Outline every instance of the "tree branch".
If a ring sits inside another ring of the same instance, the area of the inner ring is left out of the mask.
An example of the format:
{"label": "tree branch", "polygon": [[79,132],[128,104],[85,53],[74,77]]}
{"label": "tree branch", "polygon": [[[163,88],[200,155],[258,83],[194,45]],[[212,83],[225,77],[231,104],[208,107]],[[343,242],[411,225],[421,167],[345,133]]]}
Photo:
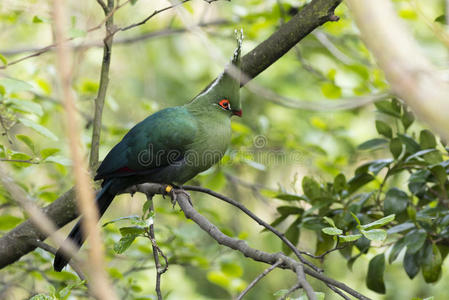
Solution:
{"label": "tree branch", "polygon": [[[277,31],[267,40],[243,57],[243,72],[253,77],[255,77],[289,50],[292,47],[278,47],[284,43],[278,35],[282,36],[287,39],[286,43],[290,44],[294,41],[298,42],[300,40],[317,27],[330,20],[335,19],[330,12],[339,4],[341,0],[314,0],[308,4],[294,17],[286,24],[290,23],[289,28],[296,28],[297,30],[291,32],[293,37],[286,36],[286,29],[282,27]],[[28,220],[27,220],[0,238],[0,269],[16,261],[26,254],[35,249],[35,246],[29,243],[28,240],[32,240],[37,238],[41,240],[45,239],[47,235],[41,232]],[[42,210],[59,228],[63,226],[77,217],[78,214],[74,200],[74,190],[71,189]],[[272,41],[277,41],[277,45]]]}
{"label": "tree branch", "polygon": [[[103,57],[102,62],[101,71],[99,88],[97,96],[95,100],[95,108],[94,113],[90,155],[89,162],[89,166],[91,170],[95,170],[97,168],[99,159],[99,147],[102,124],[102,115],[109,79],[109,71],[110,67],[114,25],[113,20],[113,15],[106,19],[106,36],[104,39]],[[106,16],[114,9],[114,0],[108,0],[108,6],[103,8]],[[104,4],[103,0],[98,0],[99,2]]]}
{"label": "tree branch", "polygon": [[316,28],[329,21],[337,21],[338,17],[334,15],[334,10],[341,2],[341,0],[314,0],[307,5],[294,16],[291,20],[284,24],[273,34],[270,37],[244,56],[242,57],[241,70],[246,76],[242,77],[241,87],[243,86],[250,80],[265,70],[285,54],[301,40]]}
{"label": "tree branch", "polygon": [[284,262],[282,260],[278,260],[275,264],[271,265],[270,267],[266,269],[253,280],[238,296],[236,299],[237,300],[241,300],[249,291],[252,288],[264,277],[274,269],[276,268]]}
{"label": "tree branch", "polygon": [[301,262],[307,265],[312,268],[316,271],[322,271],[311,263],[302,257],[300,252],[285,236],[272,226],[267,223],[261,219],[253,213],[242,204],[230,198],[220,194],[212,190],[205,188],[197,186],[183,186],[183,189],[192,191],[196,191],[208,194],[226,202],[238,208],[247,215],[259,224],[268,230],[272,232],[281,239],[281,241],[287,245],[295,254]]}

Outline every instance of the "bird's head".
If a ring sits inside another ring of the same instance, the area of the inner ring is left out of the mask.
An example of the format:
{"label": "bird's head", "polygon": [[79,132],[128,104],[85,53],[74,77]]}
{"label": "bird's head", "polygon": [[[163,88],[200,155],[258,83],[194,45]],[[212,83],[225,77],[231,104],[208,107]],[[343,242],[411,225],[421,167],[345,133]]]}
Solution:
{"label": "bird's head", "polygon": [[236,30],[237,42],[237,48],[235,49],[231,63],[227,66],[224,72],[198,95],[193,99],[192,104],[197,103],[202,105],[206,105],[211,109],[220,111],[231,116],[236,115],[240,117],[242,116],[242,110],[239,92],[240,88],[240,69],[241,47],[243,39],[243,31],[240,31],[239,35]]}

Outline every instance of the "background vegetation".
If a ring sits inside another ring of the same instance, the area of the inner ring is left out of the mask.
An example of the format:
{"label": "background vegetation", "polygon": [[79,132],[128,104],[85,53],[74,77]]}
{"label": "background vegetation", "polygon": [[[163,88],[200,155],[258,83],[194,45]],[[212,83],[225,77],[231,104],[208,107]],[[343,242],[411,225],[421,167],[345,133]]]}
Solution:
{"label": "background vegetation", "polygon": [[[343,4],[334,12],[341,20],[320,27],[253,81],[256,88],[242,88],[243,118],[233,120],[232,146],[221,164],[196,177],[190,184],[207,187],[238,200],[267,222],[271,222],[303,251],[319,255],[330,249],[344,247],[313,261],[329,275],[373,299],[445,298],[449,287],[446,256],[448,243],[447,148],[425,125],[414,120],[413,114],[400,100],[387,97],[379,102],[345,110],[327,109],[339,102],[358,101],[360,96],[371,98],[390,89],[383,74],[360,39],[347,7]],[[234,48],[234,28],[243,28],[245,35],[243,53],[250,51],[309,1],[217,1],[212,3],[196,0],[184,4],[181,16],[176,9],[160,13],[143,25],[116,35],[112,56],[109,86],[105,103],[100,150],[100,160],[136,122],[163,108],[186,103],[220,73]],[[56,59],[53,51],[11,65],[30,51],[53,43],[51,1],[3,0],[0,5],[0,58],[4,66],[0,73],[0,112],[3,135],[0,140],[0,157],[10,174],[41,207],[50,203],[74,185],[67,139],[64,129],[64,112],[57,85]],[[159,245],[169,259],[169,268],[162,278],[162,290],[167,299],[228,299],[237,295],[266,267],[214,242],[167,199],[157,197],[155,203],[154,223]],[[125,216],[141,215],[144,195],[119,196],[103,219],[108,272],[121,299],[154,299],[155,272],[151,244],[147,238],[138,237],[131,243],[123,243],[124,226],[136,225],[131,218],[112,221]],[[82,140],[86,150],[90,147],[94,102],[99,86],[103,30],[87,31],[105,18],[96,1],[70,1],[70,32],[76,50],[72,86],[83,125]],[[40,248],[0,271],[0,299],[24,299],[39,293],[62,299],[81,299],[87,296],[87,289],[70,268],[59,274],[52,270],[52,255]],[[445,2],[441,0],[398,0],[393,2],[398,14],[419,42],[427,57],[447,73],[448,50],[445,44]],[[244,239],[253,247],[269,252],[288,251],[276,237],[235,209],[209,196],[191,193],[195,208],[228,235]],[[276,299],[297,282],[295,275],[283,270],[275,270],[246,295],[246,299]],[[161,1],[138,0],[124,6],[114,14],[114,22],[122,26],[135,23],[168,4]],[[7,192],[0,189],[0,231],[5,233],[28,218]],[[260,91],[258,86],[309,105],[312,110],[294,109],[284,100]],[[202,25],[207,39],[183,29],[189,21]],[[316,291],[324,292],[327,300],[339,298],[320,282],[309,280]],[[395,214],[377,224],[361,226]]]}

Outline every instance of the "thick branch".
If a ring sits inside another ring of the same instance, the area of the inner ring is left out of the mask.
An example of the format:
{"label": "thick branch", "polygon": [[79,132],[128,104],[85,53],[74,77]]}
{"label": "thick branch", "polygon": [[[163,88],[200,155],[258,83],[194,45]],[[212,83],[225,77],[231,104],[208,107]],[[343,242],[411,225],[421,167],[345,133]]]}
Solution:
{"label": "thick branch", "polygon": [[273,34],[270,37],[244,56],[243,55],[241,70],[247,76],[243,76],[241,84],[243,86],[251,79],[255,77],[265,70],[285,54],[301,40],[316,28],[329,21],[335,21],[339,19],[334,14],[334,9],[340,4],[341,0],[316,0],[305,6],[288,22],[284,24]]}

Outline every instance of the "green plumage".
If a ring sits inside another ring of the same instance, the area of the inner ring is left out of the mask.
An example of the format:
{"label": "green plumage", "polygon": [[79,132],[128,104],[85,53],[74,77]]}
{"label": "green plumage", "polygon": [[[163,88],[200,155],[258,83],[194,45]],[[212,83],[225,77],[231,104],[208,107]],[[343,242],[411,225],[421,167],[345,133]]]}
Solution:
{"label": "green plumage", "polygon": [[[229,145],[231,136],[231,124],[230,117],[234,115],[241,115],[241,104],[239,94],[240,82],[235,67],[239,67],[242,37],[240,37],[230,66],[210,85],[191,101],[185,105],[162,110],[150,116],[132,128],[124,137],[107,155],[98,169],[94,180],[103,179],[103,188],[97,195],[96,199],[99,210],[100,216],[104,213],[116,194],[130,186],[145,182],[149,182],[180,185],[220,161]],[[68,237],[80,245],[85,241],[83,237],[79,221]],[[60,271],[67,263],[69,259],[58,250],[54,263],[55,270]]]}

